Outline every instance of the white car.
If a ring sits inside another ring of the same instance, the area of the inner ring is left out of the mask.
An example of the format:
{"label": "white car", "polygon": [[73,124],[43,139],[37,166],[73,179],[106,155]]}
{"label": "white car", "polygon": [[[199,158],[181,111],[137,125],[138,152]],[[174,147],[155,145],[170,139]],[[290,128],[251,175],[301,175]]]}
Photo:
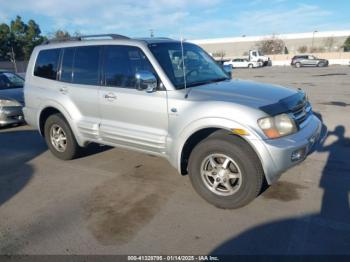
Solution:
{"label": "white car", "polygon": [[225,64],[223,65],[232,65],[233,68],[256,68],[262,66],[262,62],[250,61],[248,59],[236,58],[237,59],[233,59],[223,63]]}

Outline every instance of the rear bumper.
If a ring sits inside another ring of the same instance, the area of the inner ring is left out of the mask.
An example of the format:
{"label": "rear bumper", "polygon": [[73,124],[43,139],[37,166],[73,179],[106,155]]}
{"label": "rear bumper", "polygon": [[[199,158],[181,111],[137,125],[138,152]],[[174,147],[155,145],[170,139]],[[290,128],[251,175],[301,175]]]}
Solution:
{"label": "rear bumper", "polygon": [[23,110],[24,118],[27,124],[37,129],[40,127],[38,127],[37,116],[37,109],[26,107],[24,107]]}
{"label": "rear bumper", "polygon": [[22,107],[18,106],[19,107],[0,107],[0,126],[4,126],[14,124],[19,124],[24,122],[23,112],[22,111]]}

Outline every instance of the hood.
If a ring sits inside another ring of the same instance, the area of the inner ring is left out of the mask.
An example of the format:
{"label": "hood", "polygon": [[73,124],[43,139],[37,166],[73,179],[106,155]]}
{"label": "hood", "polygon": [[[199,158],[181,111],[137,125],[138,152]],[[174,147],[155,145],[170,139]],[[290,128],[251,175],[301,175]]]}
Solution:
{"label": "hood", "polygon": [[24,101],[23,88],[10,88],[6,89],[0,89],[0,99],[6,99],[15,100],[19,102],[23,105],[24,105]]}
{"label": "hood", "polygon": [[190,92],[188,98],[194,100],[211,100],[232,102],[260,109],[268,105],[275,104],[288,97],[295,95],[298,91],[275,85],[267,84],[263,84],[251,81],[237,80],[230,80],[194,87],[192,87]]}

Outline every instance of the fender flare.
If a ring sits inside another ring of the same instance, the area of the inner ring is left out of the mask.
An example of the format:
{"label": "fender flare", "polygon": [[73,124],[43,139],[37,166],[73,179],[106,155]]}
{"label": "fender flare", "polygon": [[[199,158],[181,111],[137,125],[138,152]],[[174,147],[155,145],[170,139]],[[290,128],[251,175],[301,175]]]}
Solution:
{"label": "fender flare", "polygon": [[175,157],[175,162],[171,164],[173,164],[181,174],[181,157],[185,144],[192,135],[197,132],[203,129],[210,128],[224,129],[229,131],[235,128],[239,128],[248,131],[249,135],[245,136],[239,136],[243,139],[251,146],[261,160],[259,153],[255,146],[251,142],[251,140],[262,140],[255,131],[250,128],[239,123],[233,120],[224,118],[203,118],[192,122],[180,131],[176,143],[175,141],[176,148],[172,149],[174,150],[172,155]]}
{"label": "fender flare", "polygon": [[73,119],[71,114],[65,109],[66,108],[56,101],[52,100],[47,100],[39,106],[39,108],[37,118],[37,126],[38,124],[40,134],[43,136],[40,129],[40,118],[43,111],[48,108],[53,108],[60,112],[68,123],[79,145],[83,147],[86,141],[83,140],[79,134],[79,132],[77,128],[73,123]]}

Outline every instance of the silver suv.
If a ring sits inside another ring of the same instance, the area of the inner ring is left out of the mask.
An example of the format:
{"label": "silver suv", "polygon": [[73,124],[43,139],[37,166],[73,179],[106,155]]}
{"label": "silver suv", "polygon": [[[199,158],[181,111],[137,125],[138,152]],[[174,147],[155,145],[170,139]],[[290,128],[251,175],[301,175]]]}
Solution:
{"label": "silver suv", "polygon": [[52,153],[60,159],[67,160],[77,157],[80,150],[91,142],[136,150],[166,158],[183,175],[188,174],[195,190],[207,201],[220,208],[237,208],[247,204],[260,193],[264,181],[270,184],[277,180],[282,172],[304,160],[320,136],[321,123],[314,115],[304,93],[281,87],[247,81],[231,80],[220,66],[202,49],[194,44],[162,38],[132,39],[118,35],[102,35],[90,37],[81,37],[62,42],[50,42],[34,48],[27,71],[24,91],[25,97],[25,120],[40,131]]}

